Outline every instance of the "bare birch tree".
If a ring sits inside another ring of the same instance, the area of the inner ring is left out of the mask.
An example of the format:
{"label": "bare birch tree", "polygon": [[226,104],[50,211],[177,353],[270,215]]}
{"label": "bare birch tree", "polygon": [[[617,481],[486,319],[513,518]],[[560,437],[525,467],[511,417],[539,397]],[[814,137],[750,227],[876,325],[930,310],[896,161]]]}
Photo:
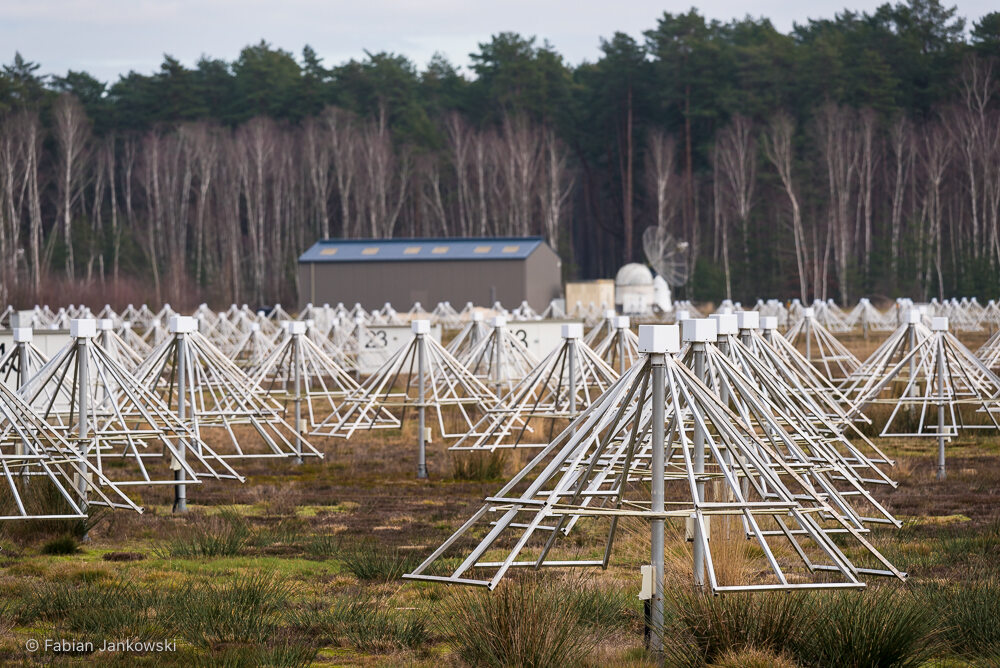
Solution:
{"label": "bare birch tree", "polygon": [[808,302],[808,277],[807,264],[809,255],[803,226],[801,207],[793,176],[794,153],[793,144],[796,124],[790,115],[783,111],[774,115],[764,135],[763,147],[765,155],[778,172],[791,212],[794,249],[799,280],[800,298],[804,304]]}
{"label": "bare birch tree", "polygon": [[74,206],[81,193],[80,185],[83,178],[83,170],[87,152],[90,132],[90,123],[79,100],[71,94],[65,93],[56,98],[53,108],[53,128],[56,141],[59,147],[59,174],[58,183],[60,216],[66,250],[65,268],[67,276],[71,277],[75,275],[74,262],[73,235],[72,231]]}

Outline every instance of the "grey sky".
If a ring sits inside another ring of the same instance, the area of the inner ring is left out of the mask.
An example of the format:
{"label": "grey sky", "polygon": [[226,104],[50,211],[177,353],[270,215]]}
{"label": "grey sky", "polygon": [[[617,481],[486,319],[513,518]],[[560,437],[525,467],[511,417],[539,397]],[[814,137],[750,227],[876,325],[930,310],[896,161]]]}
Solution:
{"label": "grey sky", "polygon": [[[422,67],[437,50],[459,65],[466,65],[469,53],[493,33],[510,30],[547,39],[572,63],[597,59],[599,39],[619,30],[638,37],[665,11],[683,12],[693,3],[595,0],[504,0],[496,2],[461,0],[356,0],[348,3],[341,0],[4,0],[0,2],[0,59],[9,63],[15,51],[41,64],[44,72],[63,74],[67,69],[86,70],[101,79],[109,81],[130,70],[148,73],[157,68],[166,52],[191,65],[201,54],[232,60],[243,46],[263,39],[299,55],[304,44],[310,44],[328,65],[363,56],[363,50],[401,52]],[[706,0],[696,5],[704,16],[726,20],[749,13],[769,17],[780,31],[808,18],[831,17],[843,8],[845,0],[761,0],[751,5],[729,0]],[[996,8],[995,0],[963,0],[957,3],[960,13],[971,21]],[[850,8],[867,11],[882,3],[871,0],[856,0]]]}

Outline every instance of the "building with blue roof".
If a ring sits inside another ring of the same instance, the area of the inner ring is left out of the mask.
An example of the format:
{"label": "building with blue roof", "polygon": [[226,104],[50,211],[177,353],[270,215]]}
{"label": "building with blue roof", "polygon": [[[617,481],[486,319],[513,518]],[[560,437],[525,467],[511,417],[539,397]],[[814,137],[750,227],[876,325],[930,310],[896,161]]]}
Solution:
{"label": "building with blue roof", "polygon": [[551,300],[561,295],[561,263],[558,256],[542,237],[498,237],[491,238],[343,239],[326,239],[318,241],[299,257],[300,305],[344,302],[348,306],[358,302],[367,309],[379,308],[388,301],[398,310],[408,309],[415,301],[429,308],[445,300],[459,309],[468,302],[487,307],[497,300],[511,309],[526,301],[536,310],[543,310]]}

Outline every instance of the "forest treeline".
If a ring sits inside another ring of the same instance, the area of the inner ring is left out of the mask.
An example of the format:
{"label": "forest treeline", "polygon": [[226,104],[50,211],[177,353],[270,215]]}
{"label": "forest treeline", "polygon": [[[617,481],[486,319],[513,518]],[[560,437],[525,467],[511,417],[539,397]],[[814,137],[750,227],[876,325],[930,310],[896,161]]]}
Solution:
{"label": "forest treeline", "polygon": [[233,62],[205,57],[189,68],[168,55],[156,73],[131,72],[108,84],[82,71],[43,76],[41,66],[19,52],[0,74],[0,301],[31,303],[51,284],[141,285],[151,300],[271,303],[296,297],[296,257],[319,237],[542,234],[560,251],[568,278],[610,277],[624,261],[644,261],[642,232],[656,226],[686,244],[692,274],[683,294],[694,299],[781,297],[856,299],[859,295],[996,296],[1000,278],[1000,11],[969,23],[936,0],[913,0],[797,25],[785,35],[766,19],[708,20],[696,11],[664,15],[638,40],[619,32],[602,39],[597,61],[569,65],[552,45],[513,33],[497,33],[460,68],[439,55],[421,69],[401,54],[378,53],[328,67],[309,46],[298,56],[263,42],[245,48]]}

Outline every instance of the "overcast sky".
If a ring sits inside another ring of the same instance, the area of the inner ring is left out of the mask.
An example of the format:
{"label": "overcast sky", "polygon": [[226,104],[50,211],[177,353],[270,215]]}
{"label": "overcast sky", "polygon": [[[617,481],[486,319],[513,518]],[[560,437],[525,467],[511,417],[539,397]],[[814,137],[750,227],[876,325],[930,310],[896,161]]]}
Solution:
{"label": "overcast sky", "polygon": [[[85,70],[102,80],[113,80],[132,69],[146,74],[156,69],[167,52],[190,66],[203,54],[232,61],[243,46],[264,39],[299,56],[304,44],[310,44],[329,65],[364,56],[364,52],[391,51],[405,55],[422,67],[438,50],[459,66],[468,64],[468,54],[495,32],[514,31],[549,40],[571,64],[598,58],[599,39],[620,30],[639,38],[665,11],[684,12],[691,4],[645,0],[501,0],[486,2],[469,0],[77,0],[0,0],[0,58],[8,64],[16,51],[41,64],[43,72],[62,74],[68,69]],[[750,5],[754,16],[768,16],[780,31],[788,31],[794,22],[830,17],[845,7],[844,0],[760,0],[751,5],[733,0],[707,0],[696,5],[704,16],[725,20],[744,15]],[[996,8],[996,0],[960,0],[959,12],[971,22]],[[882,3],[871,0],[853,0],[852,10],[869,10]]]}

